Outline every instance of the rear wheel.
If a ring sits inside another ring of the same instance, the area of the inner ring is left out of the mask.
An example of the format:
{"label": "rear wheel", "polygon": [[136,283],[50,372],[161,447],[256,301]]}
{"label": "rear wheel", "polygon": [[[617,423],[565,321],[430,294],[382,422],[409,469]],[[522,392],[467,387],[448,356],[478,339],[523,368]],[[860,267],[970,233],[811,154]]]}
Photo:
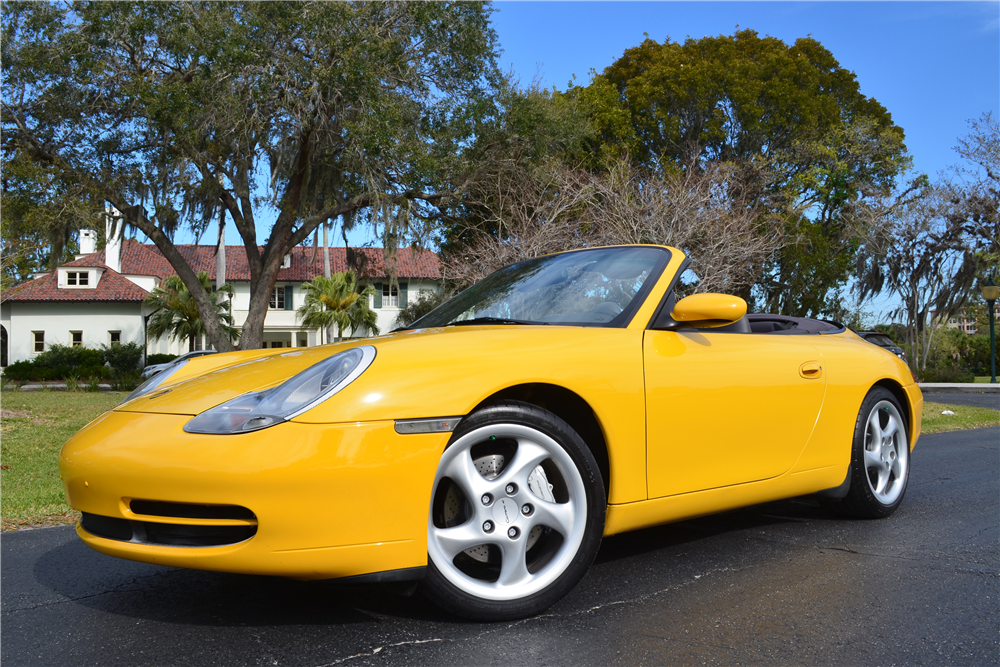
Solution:
{"label": "rear wheel", "polygon": [[874,387],[862,403],[855,429],[851,465],[851,483],[848,495],[834,506],[844,513],[858,518],[880,518],[890,516],[902,501],[908,481],[909,469],[909,440],[907,436],[907,427],[900,404],[893,394],[883,387]]}
{"label": "rear wheel", "polygon": [[484,407],[463,421],[441,458],[435,478],[428,527],[428,570],[423,589],[426,596],[456,614],[479,620],[505,620],[535,615],[559,600],[582,578],[597,553],[603,531],[606,502],[603,483],[595,459],[577,433],[564,420],[535,406],[514,400]]}

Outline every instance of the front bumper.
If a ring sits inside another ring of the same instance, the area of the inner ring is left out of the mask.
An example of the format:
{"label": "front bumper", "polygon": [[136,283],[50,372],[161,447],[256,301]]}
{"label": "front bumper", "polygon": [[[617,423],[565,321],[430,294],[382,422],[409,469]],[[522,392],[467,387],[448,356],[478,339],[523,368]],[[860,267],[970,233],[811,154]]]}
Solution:
{"label": "front bumper", "polygon": [[[188,416],[110,411],[75,435],[61,450],[60,469],[69,504],[84,513],[137,527],[130,539],[128,531],[114,539],[98,536],[78,525],[77,532],[87,545],[100,552],[127,559],[186,568],[319,579],[353,576],[425,565],[428,508],[436,466],[450,433],[399,435],[392,421],[321,425],[290,422],[256,432],[239,435],[199,435],[182,432]],[[217,525],[252,536],[236,543],[219,546],[171,546],[149,542],[142,526],[169,531],[208,530]],[[208,518],[139,514],[143,507],[169,507],[175,503],[202,507],[237,506],[253,514]]]}

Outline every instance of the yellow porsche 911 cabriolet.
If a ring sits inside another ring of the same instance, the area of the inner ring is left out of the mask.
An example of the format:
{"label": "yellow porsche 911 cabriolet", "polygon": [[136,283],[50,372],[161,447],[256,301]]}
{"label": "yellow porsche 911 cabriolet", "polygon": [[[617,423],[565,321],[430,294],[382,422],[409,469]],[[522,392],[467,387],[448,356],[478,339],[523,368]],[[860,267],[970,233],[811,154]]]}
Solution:
{"label": "yellow porsche 911 cabriolet", "polygon": [[604,536],[757,503],[812,493],[832,509],[858,517],[886,517],[899,506],[907,486],[910,453],[919,435],[922,397],[906,364],[832,322],[747,313],[744,300],[723,294],[698,294],[678,299],[673,291],[686,262],[683,252],[667,247],[629,246],[579,250],[533,259],[503,268],[406,328],[384,336],[292,351],[267,350],[207,355],[170,366],[72,438],[62,450],[60,465],[69,503],[83,513],[77,532],[89,546],[108,555],[171,566],[310,579],[347,578],[376,582],[419,580],[426,596],[457,614],[484,620],[512,619],[539,613],[561,598],[584,576]]}

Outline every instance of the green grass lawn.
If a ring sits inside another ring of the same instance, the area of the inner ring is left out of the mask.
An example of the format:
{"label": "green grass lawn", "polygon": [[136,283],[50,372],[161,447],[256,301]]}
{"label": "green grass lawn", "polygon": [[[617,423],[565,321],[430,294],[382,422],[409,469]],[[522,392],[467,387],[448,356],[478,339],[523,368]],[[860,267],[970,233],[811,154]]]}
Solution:
{"label": "green grass lawn", "polygon": [[[98,393],[51,391],[32,392],[4,391],[0,397],[2,416],[0,420],[0,510],[3,531],[13,530],[23,526],[55,525],[76,522],[78,514],[66,505],[57,465],[58,454],[63,444],[78,430],[105,411],[117,405],[123,399],[124,393]],[[1000,425],[1000,411],[978,408],[931,403],[924,403],[922,433],[937,433],[946,431]],[[954,411],[954,415],[941,415],[944,410]]]}
{"label": "green grass lawn", "polygon": [[[926,434],[991,426],[1000,425],[1000,411],[985,408],[925,402],[923,407],[921,432]],[[946,410],[953,411],[954,415],[941,415]]]}
{"label": "green grass lawn", "polygon": [[125,395],[119,392],[102,393],[51,391],[30,392],[4,391],[0,397],[0,505],[0,520],[4,531],[15,529],[19,526],[52,525],[75,522],[79,515],[66,505],[57,465],[58,454],[62,446],[73,434],[102,413],[118,404]]}
{"label": "green grass lawn", "polygon": [[[992,378],[989,376],[976,376],[974,380],[975,383],[990,383]],[[1000,381],[1000,378],[997,379]]]}

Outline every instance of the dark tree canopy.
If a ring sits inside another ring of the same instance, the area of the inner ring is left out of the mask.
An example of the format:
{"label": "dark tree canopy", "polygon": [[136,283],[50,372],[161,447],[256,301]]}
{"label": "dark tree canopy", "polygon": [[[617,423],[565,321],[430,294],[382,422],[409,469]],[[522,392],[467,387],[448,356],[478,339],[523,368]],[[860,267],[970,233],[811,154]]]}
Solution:
{"label": "dark tree canopy", "polygon": [[770,180],[759,184],[760,190],[786,219],[783,243],[754,291],[758,306],[790,314],[813,314],[834,308],[838,289],[847,280],[856,246],[853,212],[865,198],[890,188],[907,161],[903,133],[883,106],[862,94],[854,74],[840,66],[832,54],[813,38],[801,38],[791,45],[746,29],[733,35],[659,43],[647,38],[593,78],[589,86],[568,91],[586,108],[600,138],[593,151],[613,156],[629,155],[641,167],[664,170],[696,168],[708,162],[764,166]]}
{"label": "dark tree canopy", "polygon": [[[17,154],[85,192],[85,200],[113,204],[125,225],[145,233],[167,257],[195,299],[213,343],[221,350],[229,347],[203,287],[173,245],[174,233],[183,226],[202,234],[219,215],[232,219],[248,254],[252,288],[250,312],[241,337],[242,348],[259,348],[269,295],[284,255],[323,223],[343,216],[344,224],[373,224],[390,248],[422,233],[422,221],[433,219],[460,186],[468,165],[463,151],[476,131],[473,121],[492,105],[489,91],[496,81],[495,40],[485,3],[305,2],[234,3],[216,2],[8,3],[3,4],[3,153],[5,165]],[[258,250],[257,237],[264,220],[273,220],[266,245]]]}

